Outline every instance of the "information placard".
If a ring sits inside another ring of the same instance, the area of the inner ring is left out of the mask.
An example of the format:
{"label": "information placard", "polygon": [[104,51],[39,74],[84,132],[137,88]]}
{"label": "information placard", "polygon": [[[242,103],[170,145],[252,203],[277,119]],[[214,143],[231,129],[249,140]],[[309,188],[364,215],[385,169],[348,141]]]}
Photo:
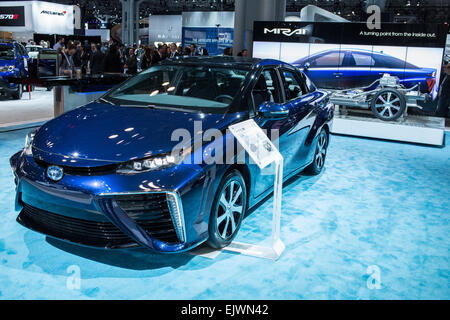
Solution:
{"label": "information placard", "polygon": [[248,255],[275,260],[279,258],[285,247],[280,237],[281,203],[282,193],[283,171],[283,158],[280,152],[270,140],[264,132],[253,119],[251,119],[235,124],[228,128],[242,146],[248,153],[251,159],[262,169],[275,162],[274,194],[273,201],[272,239],[272,247],[267,247],[233,241],[230,245],[223,249]]}
{"label": "information placard", "polygon": [[253,119],[250,119],[228,127],[231,132],[253,160],[258,165],[261,170],[276,160],[282,157],[277,149],[264,132]]}

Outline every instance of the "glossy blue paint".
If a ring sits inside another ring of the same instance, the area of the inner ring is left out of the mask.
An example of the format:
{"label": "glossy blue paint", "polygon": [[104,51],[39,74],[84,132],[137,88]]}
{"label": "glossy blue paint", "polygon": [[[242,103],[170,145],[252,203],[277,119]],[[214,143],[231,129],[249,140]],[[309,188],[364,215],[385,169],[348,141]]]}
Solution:
{"label": "glossy blue paint", "polygon": [[3,91],[9,94],[15,92],[17,85],[9,82],[8,78],[16,76],[17,77],[21,75],[25,77],[28,73],[28,69],[26,64],[29,58],[26,49],[18,43],[0,43],[0,48],[10,48],[14,50],[15,54],[14,58],[8,59],[0,58],[0,67],[7,66],[14,66],[13,70],[0,71],[0,91]]}
{"label": "glossy blue paint", "polygon": [[[286,117],[268,117],[258,113],[252,116],[245,101],[262,69],[284,67],[299,72],[281,61],[214,57],[178,59],[165,63],[208,65],[246,65],[251,70],[234,102],[222,112],[208,113],[170,109],[155,109],[142,106],[120,106],[98,101],[66,113],[44,124],[35,134],[32,150],[33,156],[18,152],[10,160],[17,183],[16,209],[20,210],[24,203],[40,209],[68,217],[100,222],[111,222],[138,244],[158,252],[178,252],[188,250],[207,240],[209,219],[213,200],[220,181],[228,170],[235,167],[242,172],[246,178],[249,190],[249,207],[253,207],[271,192],[273,185],[272,177],[262,174],[258,167],[247,160],[237,166],[235,159],[239,156],[236,152],[223,164],[211,160],[221,150],[226,150],[224,146],[236,143],[234,137],[226,130],[229,125],[253,117],[256,122],[270,133],[272,129],[279,130],[279,148],[285,159],[285,179],[292,177],[312,162],[316,143],[316,137],[322,128],[327,130],[333,116],[333,107],[325,92],[316,89],[298,98],[278,105],[277,109],[287,111]],[[182,209],[186,239],[175,244],[170,244],[151,237],[119,207],[112,196],[117,194],[156,193],[172,192],[178,195]],[[133,174],[120,174],[113,170],[99,175],[71,174],[70,170],[112,166],[169,152],[180,142],[171,138],[173,131],[181,128],[187,130],[191,137],[192,152],[183,163],[164,169]],[[65,173],[61,180],[55,182],[48,178],[45,171],[48,164],[64,167]],[[221,139],[197,143],[207,129],[219,129],[223,134]],[[197,120],[200,128],[193,125]],[[197,163],[197,158],[205,161]]]}

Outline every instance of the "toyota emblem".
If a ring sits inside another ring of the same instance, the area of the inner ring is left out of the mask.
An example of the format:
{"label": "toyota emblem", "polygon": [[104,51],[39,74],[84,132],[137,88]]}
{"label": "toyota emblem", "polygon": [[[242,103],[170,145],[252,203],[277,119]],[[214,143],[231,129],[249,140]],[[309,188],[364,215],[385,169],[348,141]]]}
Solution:
{"label": "toyota emblem", "polygon": [[49,166],[47,169],[47,177],[51,180],[56,182],[57,181],[61,180],[63,176],[63,170],[61,167],[57,166]]}

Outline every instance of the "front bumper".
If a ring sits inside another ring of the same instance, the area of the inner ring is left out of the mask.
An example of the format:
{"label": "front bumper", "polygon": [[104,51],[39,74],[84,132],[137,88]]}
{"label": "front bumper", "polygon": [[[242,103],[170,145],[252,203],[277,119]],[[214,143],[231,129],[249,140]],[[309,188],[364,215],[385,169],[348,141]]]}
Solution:
{"label": "front bumper", "polygon": [[8,79],[9,76],[14,76],[14,72],[1,72],[0,75],[0,93],[9,94],[15,93],[17,90],[17,86],[18,85],[9,83],[7,79]]}
{"label": "front bumper", "polygon": [[[45,170],[30,157],[24,156],[19,152],[9,159],[16,180],[16,210],[21,210],[17,220],[26,227],[49,236],[82,245],[106,248],[123,248],[137,246],[144,246],[156,252],[179,252],[188,250],[205,240],[207,236],[207,229],[198,214],[188,217],[190,228],[186,227],[182,198],[178,189],[164,189],[154,184],[161,179],[153,179],[154,190],[129,192],[123,190],[124,184],[117,180],[123,179],[134,180],[136,176],[124,176],[115,174],[105,175],[100,178],[97,176],[65,175],[63,179],[56,183],[45,177]],[[184,201],[192,203],[196,192],[192,190],[184,193]]]}

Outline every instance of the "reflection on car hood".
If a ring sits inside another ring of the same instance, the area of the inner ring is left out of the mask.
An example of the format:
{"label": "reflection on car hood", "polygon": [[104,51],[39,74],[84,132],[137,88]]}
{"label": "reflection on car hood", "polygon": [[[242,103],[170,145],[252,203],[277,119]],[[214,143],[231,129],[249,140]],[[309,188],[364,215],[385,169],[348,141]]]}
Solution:
{"label": "reflection on car hood", "polygon": [[223,128],[236,119],[236,114],[225,115],[221,114],[206,114],[175,111],[167,109],[161,110],[142,107],[123,107],[97,103],[92,103],[66,113],[48,122],[41,127],[34,138],[34,149],[44,161],[59,163],[54,161],[58,156],[81,160],[73,162],[73,166],[89,166],[98,161],[98,165],[142,158],[170,151],[181,141],[171,141],[172,132],[177,129],[186,129],[194,138],[194,121],[201,121],[203,131],[213,127],[219,129]]}
{"label": "reflection on car hood", "polygon": [[0,59],[0,66],[6,66],[4,65],[10,66],[15,64],[15,60],[11,59]]}

